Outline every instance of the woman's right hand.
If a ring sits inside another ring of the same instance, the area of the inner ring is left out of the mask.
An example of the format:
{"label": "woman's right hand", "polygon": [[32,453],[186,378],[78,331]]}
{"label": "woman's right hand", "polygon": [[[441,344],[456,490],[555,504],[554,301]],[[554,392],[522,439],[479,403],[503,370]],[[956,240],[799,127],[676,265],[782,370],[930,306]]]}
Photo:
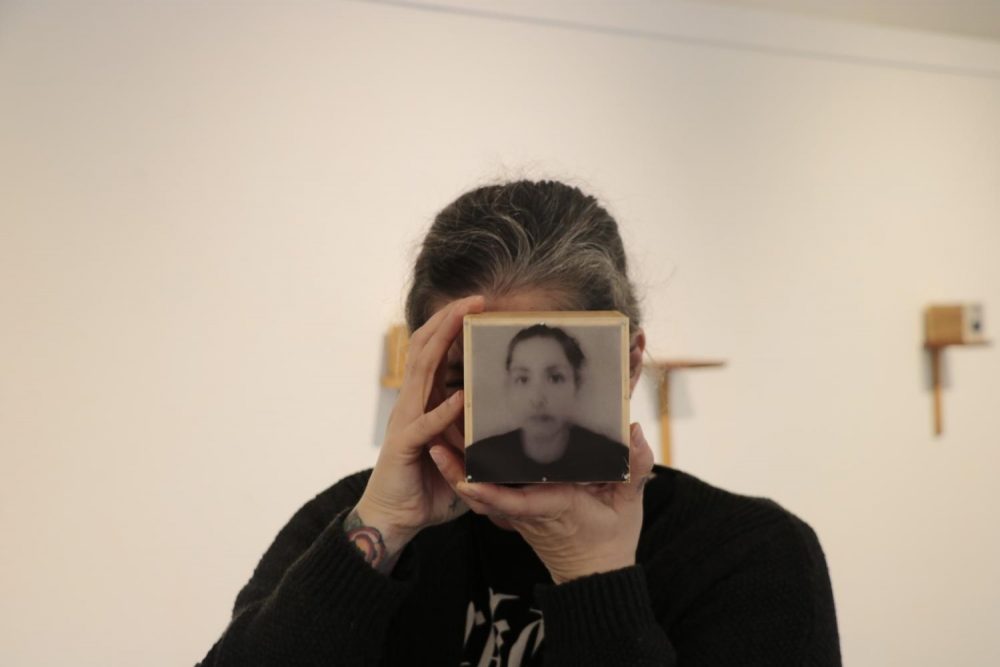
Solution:
{"label": "woman's right hand", "polygon": [[441,475],[428,453],[430,445],[445,445],[462,454],[463,440],[455,424],[463,409],[463,392],[459,391],[443,401],[441,376],[442,364],[449,348],[462,329],[465,314],[482,312],[485,302],[480,295],[453,301],[441,309],[413,334],[410,340],[403,383],[388,423],[386,435],[378,459],[362,497],[344,525],[347,530],[377,531],[378,535],[367,534],[366,540],[382,539],[385,555],[370,560],[374,566],[392,562],[405,545],[423,528],[450,520],[465,512],[467,508],[456,496],[451,486]]}

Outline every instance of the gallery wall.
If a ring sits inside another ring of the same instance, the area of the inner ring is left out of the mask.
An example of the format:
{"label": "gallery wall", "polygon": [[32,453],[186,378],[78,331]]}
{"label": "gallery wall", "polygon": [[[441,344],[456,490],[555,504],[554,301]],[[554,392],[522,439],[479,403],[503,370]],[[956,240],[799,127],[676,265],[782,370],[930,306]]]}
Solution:
{"label": "gallery wall", "polygon": [[[171,665],[196,663],[224,630],[233,600],[277,530],[300,505],[347,473],[373,464],[393,394],[379,386],[383,334],[401,315],[408,265],[433,213],[468,187],[501,178],[556,176],[599,195],[620,221],[641,290],[651,358],[725,358],[726,368],[679,374],[673,385],[675,466],[728,489],[773,498],[816,528],[829,560],[847,665],[984,665],[999,661],[1000,534],[994,510],[1000,451],[997,348],[948,350],[945,360],[945,434],[932,435],[928,362],[921,348],[921,309],[930,302],[983,302],[990,331],[1000,298],[1000,44],[684,2],[483,2],[307,2],[7,2],[0,5],[0,528],[0,663],[7,665]],[[633,397],[633,416],[656,438],[655,381],[649,378]]]}

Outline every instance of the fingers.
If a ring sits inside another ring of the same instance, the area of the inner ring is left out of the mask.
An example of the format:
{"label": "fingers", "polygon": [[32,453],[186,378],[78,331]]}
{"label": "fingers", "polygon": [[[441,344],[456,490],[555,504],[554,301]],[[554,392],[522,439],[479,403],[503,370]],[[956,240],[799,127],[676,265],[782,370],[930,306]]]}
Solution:
{"label": "fingers", "polygon": [[632,427],[632,433],[630,453],[630,466],[633,471],[638,471],[640,476],[644,477],[652,471],[654,463],[654,456],[651,448],[643,433],[641,426],[637,422]]}
{"label": "fingers", "polygon": [[466,494],[459,493],[459,485],[465,484],[464,457],[457,451],[445,445],[435,445],[430,448],[429,452],[432,459],[444,479],[452,488],[464,504],[475,512],[482,515],[493,514],[499,514],[496,510]]}
{"label": "fingers", "polygon": [[[439,334],[442,327],[457,312],[461,312],[458,316],[459,321],[466,314],[470,312],[481,312],[484,300],[482,296],[476,295],[456,300],[451,302],[439,310],[422,326],[411,336],[409,347],[409,354],[408,362],[412,363],[418,358],[435,336]],[[449,339],[454,338],[455,331]]]}
{"label": "fingers", "polygon": [[490,514],[497,514],[516,519],[530,517],[534,519],[548,519],[557,518],[568,508],[572,501],[572,495],[575,491],[571,485],[551,485],[516,487],[509,487],[481,483],[471,484],[462,480],[454,489],[475,511]]}
{"label": "fingers", "polygon": [[483,296],[472,296],[454,302],[450,305],[449,310],[431,332],[426,342],[416,352],[413,359],[412,371],[419,373],[433,373],[437,369],[451,344],[461,329],[464,316],[470,313],[481,312],[484,305]]}
{"label": "fingers", "polygon": [[433,385],[435,376],[448,349],[461,330],[463,318],[466,314],[481,312],[485,304],[481,296],[473,296],[455,301],[439,311],[422,327],[416,332],[411,340],[406,366],[406,375],[399,399],[399,403],[406,414],[415,415],[424,412]]}
{"label": "fingers", "polygon": [[445,442],[454,449],[460,451],[464,450],[464,438],[455,423],[451,423],[446,429],[443,434]]}
{"label": "fingers", "polygon": [[422,448],[424,444],[442,434],[458,417],[463,410],[464,392],[459,391],[430,411],[423,414],[409,424],[403,429],[404,441],[410,450]]}
{"label": "fingers", "polygon": [[433,445],[429,451],[430,455],[445,481],[454,488],[464,479],[464,461],[462,456],[454,449],[445,445]]}
{"label": "fingers", "polygon": [[409,343],[410,349],[418,349],[422,348],[425,342],[436,329],[441,320],[446,316],[455,302],[451,302],[438,310],[419,328],[411,335]]}
{"label": "fingers", "polygon": [[[443,440],[449,445],[459,451],[464,450],[464,438],[455,422],[451,422],[445,429],[442,434]],[[439,380],[435,379],[435,388],[432,389],[426,409],[432,410],[445,400],[446,398],[437,386]]]}
{"label": "fingers", "polygon": [[631,425],[630,468],[630,481],[624,486],[635,495],[640,495],[646,482],[650,477],[654,462],[654,456],[651,448],[643,433],[641,427],[637,422]]}
{"label": "fingers", "polygon": [[430,448],[430,455],[442,476],[469,507],[479,514],[499,515],[511,518],[527,517],[542,518],[558,516],[569,504],[567,493],[573,489],[553,485],[542,487],[520,487],[514,488],[482,483],[471,484],[465,481],[464,458],[458,451],[444,445],[435,445]]}

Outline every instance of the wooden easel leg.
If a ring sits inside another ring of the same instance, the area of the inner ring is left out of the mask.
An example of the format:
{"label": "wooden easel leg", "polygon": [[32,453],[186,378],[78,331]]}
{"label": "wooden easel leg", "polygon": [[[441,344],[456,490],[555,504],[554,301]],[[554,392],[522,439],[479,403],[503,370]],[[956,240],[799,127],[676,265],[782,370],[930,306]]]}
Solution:
{"label": "wooden easel leg", "polygon": [[931,359],[931,366],[934,401],[934,429],[935,435],[940,435],[943,431],[942,402],[941,369],[941,349],[937,348],[930,349]]}
{"label": "wooden easel leg", "polygon": [[659,391],[659,405],[661,440],[661,457],[663,466],[671,466],[672,462],[671,451],[671,437],[670,420],[669,397],[669,371],[663,370],[660,378]]}

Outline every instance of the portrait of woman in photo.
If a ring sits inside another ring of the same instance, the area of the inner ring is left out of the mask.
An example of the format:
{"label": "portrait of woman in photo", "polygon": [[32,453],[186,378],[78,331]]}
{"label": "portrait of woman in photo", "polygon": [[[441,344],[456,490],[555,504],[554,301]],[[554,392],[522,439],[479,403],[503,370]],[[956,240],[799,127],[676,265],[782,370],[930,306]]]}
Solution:
{"label": "portrait of woman in photo", "polygon": [[506,352],[504,389],[507,409],[518,426],[513,430],[481,439],[468,446],[465,455],[467,480],[476,482],[599,481],[622,481],[628,479],[629,451],[625,445],[578,424],[579,394],[586,357],[578,340],[559,327],[536,324],[518,331],[509,342]]}

